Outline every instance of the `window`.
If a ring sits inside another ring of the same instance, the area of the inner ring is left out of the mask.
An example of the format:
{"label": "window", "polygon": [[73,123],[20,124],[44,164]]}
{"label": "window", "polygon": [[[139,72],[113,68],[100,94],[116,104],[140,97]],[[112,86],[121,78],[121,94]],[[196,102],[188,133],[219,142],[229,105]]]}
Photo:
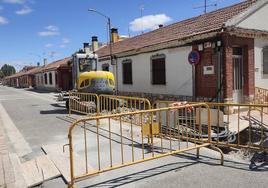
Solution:
{"label": "window", "polygon": [[165,85],[166,83],[166,78],[165,61],[165,55],[156,55],[151,58],[151,74],[152,72],[151,78],[152,84],[157,85]]}
{"label": "window", "polygon": [[85,81],[84,81],[80,84],[80,88],[81,88],[85,87]]}
{"label": "window", "polygon": [[240,47],[233,47],[233,55],[236,55],[241,56],[243,53],[243,49]]}
{"label": "window", "polygon": [[105,71],[109,71],[109,64],[105,63],[106,64],[102,64],[102,70]]}
{"label": "window", "polygon": [[132,61],[130,60],[125,60],[122,62],[122,66],[123,80],[123,84],[130,84],[134,83],[132,81]]}
{"label": "window", "polygon": [[47,74],[45,72],[44,76],[45,84],[47,84]]}
{"label": "window", "polygon": [[89,79],[88,79],[86,80],[85,81],[85,86],[89,86]]}
{"label": "window", "polygon": [[268,74],[268,46],[266,47],[264,47],[263,50],[263,74]]}
{"label": "window", "polygon": [[52,77],[52,73],[50,71],[49,76],[49,84],[52,85],[53,84]]}

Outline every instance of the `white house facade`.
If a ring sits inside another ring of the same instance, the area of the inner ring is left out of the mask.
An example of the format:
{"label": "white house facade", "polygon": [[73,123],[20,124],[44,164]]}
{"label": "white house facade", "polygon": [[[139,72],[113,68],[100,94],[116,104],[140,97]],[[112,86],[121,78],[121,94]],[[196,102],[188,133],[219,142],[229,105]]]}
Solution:
{"label": "white house facade", "polygon": [[[268,0],[248,0],[240,3],[199,16],[163,27],[162,26],[153,31],[120,41],[113,41],[112,46],[112,50],[113,54],[110,54],[109,45],[101,48],[97,51],[99,58],[99,69],[106,70],[109,63],[109,71],[114,73],[119,94],[152,97],[158,96],[158,98],[171,98],[201,100],[224,102],[252,102],[254,95],[255,87],[260,87],[268,89],[268,23],[266,19],[268,16]],[[196,59],[194,69],[188,62],[188,58],[191,54],[195,54]]]}
{"label": "white house facade", "polygon": [[[112,71],[117,79],[118,88],[119,92],[124,93],[130,93],[134,91],[138,93],[147,93],[171,95],[175,95],[192,96],[192,68],[187,59],[189,53],[192,49],[191,45],[186,47],[182,47],[170,49],[160,50],[156,52],[146,53],[131,56],[127,57],[121,57],[116,60],[118,64],[118,71],[116,70],[116,66],[109,66],[111,71]],[[163,63],[165,68],[165,77],[162,83],[155,83],[153,79],[153,73],[154,75],[153,66],[154,60],[158,59],[163,59]],[[110,60],[100,61],[98,69],[101,70],[103,66],[110,63]],[[118,72],[118,76],[115,75]]]}

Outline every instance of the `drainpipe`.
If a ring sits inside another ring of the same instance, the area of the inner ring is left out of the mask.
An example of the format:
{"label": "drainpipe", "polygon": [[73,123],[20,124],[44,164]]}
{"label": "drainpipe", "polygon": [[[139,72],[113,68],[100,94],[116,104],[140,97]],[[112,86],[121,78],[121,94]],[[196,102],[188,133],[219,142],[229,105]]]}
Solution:
{"label": "drainpipe", "polygon": [[118,81],[118,76],[119,78],[118,73],[118,61],[116,56],[114,54],[113,59],[114,62],[115,60],[116,74],[116,95],[118,95],[119,91],[118,86],[119,88],[118,84],[119,82]]}
{"label": "drainpipe", "polygon": [[218,61],[216,68],[217,83],[216,96],[216,101],[220,103],[224,101],[223,96],[223,86],[222,88],[223,84],[223,47],[219,47],[219,49],[217,51],[217,63]]}

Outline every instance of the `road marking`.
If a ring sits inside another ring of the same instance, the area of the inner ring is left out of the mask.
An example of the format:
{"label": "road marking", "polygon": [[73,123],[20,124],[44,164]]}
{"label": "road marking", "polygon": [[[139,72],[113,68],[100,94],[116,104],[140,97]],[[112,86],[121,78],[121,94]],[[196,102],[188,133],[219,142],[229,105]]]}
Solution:
{"label": "road marking", "polygon": [[27,141],[25,140],[23,136],[17,128],[8,114],[2,105],[1,103],[0,105],[0,124],[4,124],[3,125],[0,125],[4,127],[7,133],[8,137],[16,152],[19,157],[21,157],[28,154],[32,152],[32,150],[29,145]]}

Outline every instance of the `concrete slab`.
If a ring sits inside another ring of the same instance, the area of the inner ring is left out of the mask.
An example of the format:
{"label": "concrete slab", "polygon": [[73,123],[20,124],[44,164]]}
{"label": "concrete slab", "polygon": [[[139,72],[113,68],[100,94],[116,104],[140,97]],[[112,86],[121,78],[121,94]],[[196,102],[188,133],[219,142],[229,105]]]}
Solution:
{"label": "concrete slab", "polygon": [[[69,151],[67,151],[64,153],[63,153],[61,144],[52,144],[50,145],[42,146],[42,148],[47,155],[48,157],[54,164],[62,175],[64,179],[66,182],[70,182],[71,178],[70,177],[70,162]],[[75,175],[80,175],[86,173],[86,167],[85,162],[78,154],[74,153],[74,161]],[[93,170],[93,169],[89,164],[88,166],[88,170]]]}
{"label": "concrete slab", "polygon": [[26,188],[27,186],[26,182],[24,178],[22,168],[21,163],[18,156],[16,155],[18,154],[10,154],[10,158],[15,174],[14,172],[15,178],[14,187],[21,188]]}
{"label": "concrete slab", "polygon": [[42,155],[44,156],[37,157],[36,159],[21,164],[23,176],[24,176],[27,186],[30,187],[37,185],[43,182],[44,181],[52,179],[56,177],[60,176],[60,173],[54,165],[48,158],[46,155]]}
{"label": "concrete slab", "polygon": [[1,103],[0,106],[0,114],[3,124],[4,127],[6,131],[10,141],[19,157],[21,157],[27,154],[32,152],[32,151],[29,145],[25,140],[23,136],[17,128],[2,105]]}

